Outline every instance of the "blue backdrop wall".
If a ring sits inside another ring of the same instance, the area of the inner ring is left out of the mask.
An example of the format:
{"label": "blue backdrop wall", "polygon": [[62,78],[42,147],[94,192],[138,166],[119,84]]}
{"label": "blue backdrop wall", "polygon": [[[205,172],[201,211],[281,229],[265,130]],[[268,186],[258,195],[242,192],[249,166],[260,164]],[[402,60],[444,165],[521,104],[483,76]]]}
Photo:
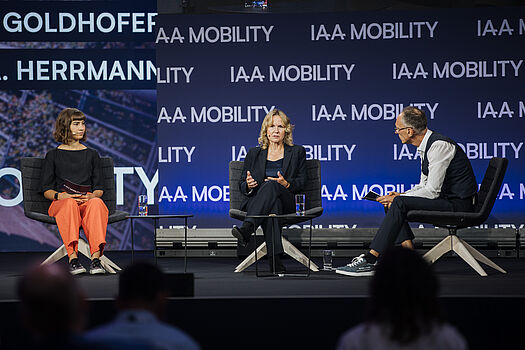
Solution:
{"label": "blue backdrop wall", "polygon": [[401,144],[393,131],[395,118],[404,106],[413,105],[426,111],[430,128],[454,139],[463,147],[472,163],[479,183],[491,156],[509,157],[509,168],[489,225],[523,225],[525,204],[523,128],[525,124],[525,17],[513,8],[355,13],[173,16],[163,15],[158,17],[156,40],[158,74],[157,87],[158,161],[159,175],[159,208],[162,213],[194,213],[196,227],[229,227],[236,222],[228,218],[228,161],[243,159],[248,148],[256,146],[261,122],[268,110],[276,106],[285,111],[295,125],[294,142],[306,147],[308,159],[321,159],[324,215],[315,224],[324,227],[376,227],[384,214],[381,206],[361,199],[371,189],[382,194],[393,190],[402,191],[419,182],[420,160],[414,146]]}
{"label": "blue backdrop wall", "polygon": [[[525,25],[522,8],[458,9],[445,10],[299,14],[233,15],[157,15],[155,3],[135,1],[94,2],[90,1],[6,1],[0,12],[0,251],[52,249],[61,243],[56,228],[27,219],[23,213],[18,159],[24,156],[40,156],[56,145],[50,136],[55,116],[66,106],[78,107],[88,115],[89,146],[116,160],[117,201],[120,208],[135,213],[137,194],[148,193],[151,206],[158,204],[161,213],[193,213],[192,227],[229,227],[236,222],[228,218],[228,161],[243,159],[248,148],[256,145],[261,121],[269,108],[282,108],[295,123],[294,141],[305,146],[309,157],[322,160],[324,214],[315,224],[324,227],[377,227],[384,212],[377,204],[360,199],[370,188],[381,193],[406,189],[419,181],[419,159],[413,146],[402,146],[393,132],[394,119],[404,105],[415,105],[426,111],[431,129],[452,137],[463,146],[472,162],[479,181],[491,156],[506,156],[511,163],[489,225],[523,227],[525,194],[523,153]],[[129,223],[123,222],[109,227],[108,249],[130,248]],[[140,248],[152,248],[151,225],[137,220],[135,245]]]}

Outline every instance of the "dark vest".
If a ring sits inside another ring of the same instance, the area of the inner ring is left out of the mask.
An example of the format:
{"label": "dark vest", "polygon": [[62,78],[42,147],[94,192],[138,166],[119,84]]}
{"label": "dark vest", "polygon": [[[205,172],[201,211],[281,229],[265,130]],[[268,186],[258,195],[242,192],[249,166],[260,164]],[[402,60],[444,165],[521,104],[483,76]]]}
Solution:
{"label": "dark vest", "polygon": [[429,164],[427,155],[428,151],[434,142],[439,140],[454,144],[456,151],[455,155],[447,169],[441,190],[440,198],[454,199],[455,198],[465,199],[471,197],[477,193],[478,187],[474,173],[469,160],[464,152],[452,139],[434,132],[429,137],[424,154],[424,159],[422,163],[422,173],[428,177],[428,168]]}

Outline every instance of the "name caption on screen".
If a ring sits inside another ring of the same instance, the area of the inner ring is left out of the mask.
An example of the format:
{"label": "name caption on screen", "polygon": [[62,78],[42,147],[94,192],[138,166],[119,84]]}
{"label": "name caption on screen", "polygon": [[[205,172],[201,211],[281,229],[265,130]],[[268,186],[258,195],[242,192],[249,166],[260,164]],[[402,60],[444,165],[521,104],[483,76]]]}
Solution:
{"label": "name caption on screen", "polygon": [[393,63],[392,68],[392,80],[409,79],[419,79],[417,78],[427,79],[431,70],[432,74],[431,77],[435,79],[445,79],[452,78],[456,79],[463,78],[487,78],[506,77],[511,76],[518,77],[523,60],[496,60],[492,61],[472,61],[432,62],[432,68],[425,69],[424,64],[420,62],[411,66],[407,63]]}
{"label": "name caption on screen", "polygon": [[[264,106],[205,106],[201,107],[190,107],[190,123],[204,123],[208,122],[213,123],[241,123],[258,122],[264,118],[275,106],[268,107]],[[168,113],[168,108],[163,106],[160,110],[157,121],[158,124],[165,123],[174,123],[178,121],[185,123],[187,118],[181,107],[175,107],[173,113]]]}
{"label": "name caption on screen", "polygon": [[525,35],[525,20],[521,17],[517,22],[512,25],[508,22],[513,22],[513,20],[505,19],[501,20],[494,20],[494,21],[490,19],[484,20],[481,19],[477,20],[477,36],[482,37],[490,35],[495,36],[500,36],[504,35],[512,36],[517,27],[518,35]]}
{"label": "name caption on screen", "polygon": [[17,60],[17,80],[40,81],[111,81],[118,80],[122,81],[139,80],[151,80],[156,73],[156,68],[153,61],[148,60],[139,60],[135,61],[129,60],[104,60],[97,62],[90,60],[71,60],[67,61],[61,60],[29,60],[27,61]]}
{"label": "name caption on screen", "polygon": [[[168,44],[178,43],[183,44],[188,37],[188,43],[197,44],[234,43],[245,43],[262,41],[266,42],[270,42],[270,36],[275,26],[250,25],[246,26],[220,26],[200,27],[196,30],[193,26],[182,30],[175,26],[172,30],[163,27],[159,27],[155,42],[157,44],[161,43]],[[171,32],[171,35],[166,34]]]}
{"label": "name caption on screen", "polygon": [[295,65],[267,66],[266,75],[261,72],[261,68],[257,65],[252,67],[238,66],[230,66],[230,83],[242,83],[265,82],[268,76],[270,82],[323,81],[332,81],[345,80],[350,81],[352,72],[357,64],[327,64],[325,65],[317,64],[311,65]]}
{"label": "name caption on screen", "polygon": [[434,38],[434,33],[439,21],[430,22],[424,21],[419,22],[387,22],[363,23],[360,26],[352,23],[348,28],[348,32],[345,32],[340,24],[329,25],[323,24],[310,26],[310,41],[316,41],[323,40],[327,41],[340,40],[364,40],[369,39],[373,40],[384,39],[410,39],[427,37]]}
{"label": "name caption on screen", "polygon": [[[99,13],[86,13],[80,12],[76,13],[60,12],[53,19],[48,11],[44,13],[30,12],[24,15],[17,12],[9,12],[3,16],[2,24],[5,31],[13,33],[27,32],[32,33],[37,33],[42,31],[46,33],[95,33],[110,34],[114,32],[121,33],[128,27],[134,33],[151,33],[156,23],[154,20],[158,13],[146,13],[142,12],[134,13],[127,12],[111,13],[107,12]],[[57,23],[54,27],[52,23]]]}

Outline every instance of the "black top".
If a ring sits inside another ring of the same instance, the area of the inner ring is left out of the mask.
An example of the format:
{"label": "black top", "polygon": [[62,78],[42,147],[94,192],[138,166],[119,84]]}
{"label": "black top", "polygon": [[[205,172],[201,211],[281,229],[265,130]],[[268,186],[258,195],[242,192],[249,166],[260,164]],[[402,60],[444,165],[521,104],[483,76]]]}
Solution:
{"label": "black top", "polygon": [[428,176],[429,163],[427,153],[434,142],[440,140],[453,144],[455,146],[456,152],[446,171],[441,190],[440,198],[455,199],[455,198],[464,199],[470,198],[476,194],[478,189],[477,183],[470,161],[462,149],[456,142],[449,138],[440,134],[433,132],[428,139],[422,164],[422,173]]}
{"label": "black top", "polygon": [[94,149],[88,148],[81,150],[64,150],[56,148],[48,152],[45,157],[41,175],[41,190],[44,192],[51,189],[62,193],[62,185],[66,179],[74,183],[81,185],[87,185],[91,186],[91,192],[104,189],[102,172],[100,162],[100,156]]}
{"label": "black top", "polygon": [[283,158],[280,159],[275,161],[266,160],[266,166],[265,173],[266,177],[273,177],[277,178],[278,176],[278,172],[282,172]]}
{"label": "black top", "polygon": [[[281,173],[285,179],[290,185],[287,189],[293,193],[301,193],[305,187],[307,182],[306,159],[306,152],[303,146],[295,145],[291,146],[284,144],[284,156],[281,169]],[[253,196],[257,193],[259,186],[255,187],[252,191],[249,190],[246,181],[247,171],[250,171],[252,177],[257,183],[262,184],[266,176],[266,169],[268,150],[260,147],[254,147],[249,149],[244,161],[243,169],[239,183],[239,190],[246,196]],[[241,211],[243,206],[247,202],[248,198],[244,198],[243,205],[241,205]]]}

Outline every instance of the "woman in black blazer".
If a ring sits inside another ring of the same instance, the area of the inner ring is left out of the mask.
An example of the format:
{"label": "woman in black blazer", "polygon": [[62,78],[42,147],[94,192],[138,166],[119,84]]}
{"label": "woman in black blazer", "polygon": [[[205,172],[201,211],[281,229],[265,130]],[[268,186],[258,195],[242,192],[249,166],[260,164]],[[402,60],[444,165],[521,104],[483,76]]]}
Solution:
{"label": "woman in black blazer", "polygon": [[[304,147],[297,145],[293,145],[292,131],[293,127],[285,113],[275,108],[267,114],[262,122],[259,140],[259,147],[250,148],[245,158],[243,170],[239,184],[240,190],[245,196],[240,209],[247,212],[247,216],[252,215],[285,214],[295,212],[295,203],[294,194],[299,193],[303,190],[307,180],[306,165],[306,153]],[[265,237],[271,270],[277,272],[284,272],[285,269],[280,259],[283,253],[281,237],[281,226],[278,220],[246,218],[241,227],[233,226],[232,235],[237,238],[242,246],[246,246],[251,236],[258,226],[262,227]],[[272,250],[272,240],[275,244]],[[275,251],[275,257],[270,256]]]}

